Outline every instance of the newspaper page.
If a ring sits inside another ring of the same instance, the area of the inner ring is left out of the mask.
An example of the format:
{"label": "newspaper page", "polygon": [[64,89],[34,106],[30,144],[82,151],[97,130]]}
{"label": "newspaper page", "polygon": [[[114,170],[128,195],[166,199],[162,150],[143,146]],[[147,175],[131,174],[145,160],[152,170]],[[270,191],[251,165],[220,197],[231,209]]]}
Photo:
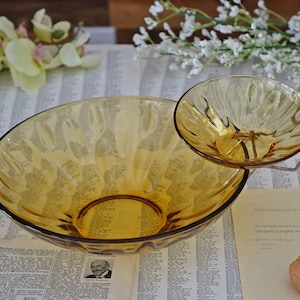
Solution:
{"label": "newspaper page", "polygon": [[[115,300],[131,298],[132,279],[135,273],[137,259],[137,255],[127,255],[125,259],[114,255],[105,257],[77,252],[59,248],[35,238],[30,234],[20,228],[3,214],[1,212],[0,219],[0,300],[17,299],[15,300],[66,299],[110,299]],[[139,85],[139,64],[132,61],[132,48],[127,46],[120,46],[116,48],[108,46],[96,47],[90,46],[87,51],[99,52],[102,58],[99,68],[89,70],[66,68],[56,69],[48,73],[47,82],[40,90],[28,93],[13,86],[8,72],[0,72],[1,87],[0,92],[0,131],[1,135],[23,120],[41,111],[67,102],[96,97],[125,94],[132,95],[138,93]],[[91,266],[104,261],[107,262],[109,278],[93,278]],[[130,69],[130,81],[127,75]]]}
{"label": "newspaper page", "polygon": [[[111,255],[109,256],[102,256],[61,249],[39,240],[34,239],[32,240],[22,238],[17,240],[7,240],[1,241],[0,254],[0,267],[1,277],[0,300],[6,300],[12,299],[21,300],[36,300],[49,299],[53,300],[62,299],[87,299],[91,300],[106,299],[130,299],[131,292],[132,278],[134,274],[136,259],[136,255],[128,255],[126,260],[121,257]],[[104,276],[100,278],[95,276],[91,267],[103,264],[104,263],[108,265],[108,269]]]}
{"label": "newspaper page", "polygon": [[288,272],[290,263],[296,259],[300,254],[300,225],[299,221],[300,203],[300,188],[296,189],[274,189],[246,190],[235,202],[232,206],[233,221],[234,225],[241,278],[244,300],[262,300],[266,299],[279,300],[283,299],[296,300],[300,297],[299,292],[292,286]]}
{"label": "newspaper page", "polygon": [[[233,231],[230,212],[228,212],[218,221],[189,240],[160,251],[149,254],[140,254],[139,275],[135,284],[137,291],[137,299],[199,299],[220,300],[243,299],[243,294],[240,279],[239,267],[235,244],[235,237]],[[252,74],[251,61],[229,68],[221,68],[216,64],[211,66],[198,76],[188,78],[185,69],[174,72],[168,69],[168,63],[161,63],[170,59],[165,57],[164,60],[148,60],[143,65],[140,88],[140,94],[178,100],[183,93],[195,84],[211,77],[234,74]],[[259,169],[254,172],[248,181],[245,189],[284,189],[300,187],[300,169],[296,172],[285,172],[274,169]],[[285,167],[294,168],[300,161],[300,154],[283,163]],[[281,77],[281,81],[292,84],[286,77]]]}
{"label": "newspaper page", "polygon": [[[139,300],[144,299],[158,300],[171,299],[229,300],[243,299],[234,235],[230,210],[224,216],[193,237],[161,250],[137,255],[105,257],[110,263],[113,275],[105,283],[96,281],[90,282],[85,278],[90,270],[92,261],[102,257],[57,248],[33,237],[21,229],[1,213],[0,217],[0,232],[1,271],[0,299],[36,300],[45,299],[106,299],[110,300],[121,299]],[[129,45],[92,45],[87,50],[101,53],[102,61],[98,68],[90,70],[59,68],[48,73],[47,82],[38,92],[26,93],[13,86],[9,74],[0,72],[1,91],[0,104],[0,131],[1,135],[21,121],[45,109],[71,101],[96,97],[116,95],[141,95],[167,98],[176,101],[189,88],[195,84],[208,78],[228,74],[251,74],[251,61],[231,68],[221,68],[216,64],[209,67],[201,75],[187,78],[188,70],[172,71],[168,70],[169,58],[137,61],[133,59],[134,48]],[[277,170],[261,169],[253,174],[247,184],[247,189],[266,189],[300,187],[300,177],[298,172],[285,173]]]}

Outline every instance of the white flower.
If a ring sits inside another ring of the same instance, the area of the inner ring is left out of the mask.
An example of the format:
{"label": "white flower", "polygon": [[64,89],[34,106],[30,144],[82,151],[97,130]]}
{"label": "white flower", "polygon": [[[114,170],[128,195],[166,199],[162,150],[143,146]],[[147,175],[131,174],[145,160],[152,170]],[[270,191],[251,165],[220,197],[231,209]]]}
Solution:
{"label": "white flower", "polygon": [[146,46],[146,43],[142,36],[142,35],[135,33],[133,36],[132,40],[134,45],[139,47],[144,46]]}
{"label": "white flower", "polygon": [[145,17],[144,20],[147,25],[147,27],[149,30],[154,29],[157,25],[157,20],[156,22],[153,18],[149,17]]}
{"label": "white flower", "polygon": [[201,34],[206,37],[209,37],[210,39],[211,36],[209,31],[205,28],[204,27],[201,31]]}
{"label": "white flower", "polygon": [[195,22],[195,16],[193,12],[191,12],[187,11],[185,15],[185,22],[183,22],[181,23],[182,29],[179,34],[179,38],[182,40],[184,40],[188,37],[192,36],[192,35],[196,29],[200,24],[201,23]]}
{"label": "white flower", "polygon": [[215,57],[222,46],[222,44],[221,40],[217,39],[209,39],[211,40],[204,39],[200,39],[196,37],[194,39],[194,48],[195,46],[198,50],[197,53],[199,56],[208,58],[211,57]]}
{"label": "white flower", "polygon": [[246,34],[241,34],[238,38],[241,42],[246,43],[252,42],[252,38],[249,33],[244,33]]}
{"label": "white flower", "polygon": [[262,61],[275,61],[275,59],[274,55],[270,50],[269,52],[261,53],[259,54],[261,55],[259,55]]}
{"label": "white flower", "polygon": [[150,6],[149,11],[151,15],[152,13],[152,15],[157,17],[158,13],[160,13],[164,11],[164,8],[162,4],[158,1],[154,1],[154,4]]}
{"label": "white flower", "polygon": [[193,58],[191,62],[192,66],[192,67],[188,75],[188,77],[191,77],[192,75],[196,75],[200,74],[203,68],[203,65],[199,59],[195,58]]}
{"label": "white flower", "polygon": [[300,40],[300,32],[298,33],[297,33],[292,37],[290,38],[290,42],[294,43],[298,43]]}
{"label": "white flower", "polygon": [[290,31],[295,32],[300,32],[300,11],[298,15],[296,15],[292,16],[288,22],[288,26]]}
{"label": "white flower", "polygon": [[215,19],[220,20],[226,20],[228,17],[228,11],[225,7],[221,6],[218,6],[217,8],[217,12],[219,13],[218,17]]}
{"label": "white flower", "polygon": [[145,40],[146,42],[149,38],[149,35],[145,28],[144,27],[140,27],[140,34],[136,33],[133,37],[133,41],[134,45],[139,46],[146,45],[146,44]]}
{"label": "white flower", "polygon": [[223,4],[225,8],[230,8],[231,7],[231,3],[229,1],[225,0],[220,0],[220,4],[221,2]]}
{"label": "white flower", "polygon": [[224,40],[224,44],[230,49],[231,49],[235,57],[238,57],[243,50],[243,44],[238,40],[234,39],[230,37]]}
{"label": "white flower", "polygon": [[213,30],[209,31],[205,28],[203,29],[201,30],[203,31],[201,31],[204,36],[206,36],[212,40],[217,40],[218,38],[217,33]]}
{"label": "white flower", "polygon": [[[217,7],[218,17],[211,17],[201,10],[201,7],[195,8],[177,7],[171,0],[155,0],[150,9],[155,18],[146,19],[146,23],[150,29],[163,23],[163,31],[158,33],[161,40],[157,45],[146,30],[142,34],[133,36],[139,50],[145,51],[149,46],[151,56],[169,55],[172,59],[172,69],[183,68],[190,68],[189,76],[200,73],[203,67],[215,60],[226,66],[230,66],[252,56],[261,62],[254,65],[253,70],[260,73],[264,73],[271,77],[291,69],[293,78],[299,79],[300,49],[300,13],[290,18],[287,26],[278,14],[278,24],[272,20],[276,13],[270,13],[263,0],[258,0],[257,7],[254,11],[255,17],[243,6],[241,0],[219,0],[222,5]],[[178,36],[171,28],[167,21],[171,24],[180,15],[184,15],[185,20],[179,23],[181,29]],[[157,16],[163,9],[164,13],[161,19]],[[224,40],[223,34],[230,36]]]}
{"label": "white flower", "polygon": [[172,30],[170,25],[166,22],[163,23],[163,28],[172,38],[176,37],[176,36],[173,30]]}
{"label": "white flower", "polygon": [[164,32],[160,32],[159,35],[160,39],[163,41],[165,41],[170,40],[170,36],[168,35]]}
{"label": "white flower", "polygon": [[263,30],[263,29],[267,28],[267,23],[266,19],[259,17],[257,18],[253,18],[251,25],[251,29],[253,29],[255,31]]}
{"label": "white flower", "polygon": [[288,22],[288,29],[286,32],[292,35],[289,42],[296,43],[300,41],[300,12],[298,15],[292,16]]}
{"label": "white flower", "polygon": [[224,34],[231,34],[233,31],[234,27],[231,25],[226,25],[218,24],[213,28],[216,30]]}
{"label": "white flower", "polygon": [[217,57],[217,58],[221,64],[223,64],[227,66],[228,65],[232,62],[233,58],[231,54],[227,52],[222,53],[220,56]]}
{"label": "white flower", "polygon": [[231,17],[236,17],[240,12],[240,8],[236,5],[235,5],[231,7],[229,15]]}
{"label": "white flower", "polygon": [[258,7],[263,10],[267,10],[267,8],[266,8],[264,0],[259,0],[257,4]]}
{"label": "white flower", "polygon": [[282,35],[278,33],[272,33],[272,39],[277,42],[278,42],[282,39]]}

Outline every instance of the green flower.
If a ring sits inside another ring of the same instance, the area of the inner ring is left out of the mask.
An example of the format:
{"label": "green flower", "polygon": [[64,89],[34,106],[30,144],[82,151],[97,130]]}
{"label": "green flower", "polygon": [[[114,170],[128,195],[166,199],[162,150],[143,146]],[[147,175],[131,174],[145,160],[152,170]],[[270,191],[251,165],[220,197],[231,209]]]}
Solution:
{"label": "green flower", "polygon": [[4,52],[6,46],[9,41],[17,38],[17,34],[14,27],[14,24],[4,16],[1,16],[0,19],[0,71],[6,68],[7,68],[5,55]]}
{"label": "green flower", "polygon": [[36,45],[30,40],[25,38],[21,38],[10,41],[7,45],[5,49],[5,53],[7,61],[8,66],[13,79],[14,85],[21,87],[24,90],[28,91],[40,88],[45,82],[46,78],[46,73],[44,67],[38,64],[33,55]]}
{"label": "green flower", "polygon": [[51,43],[60,41],[66,38],[68,35],[71,26],[70,22],[66,21],[61,21],[53,25],[51,17],[47,15],[45,9],[39,9],[34,15],[33,19],[31,20],[33,24],[33,30],[35,34],[39,40],[44,42]]}
{"label": "green flower", "polygon": [[10,40],[15,39],[18,37],[14,27],[14,24],[4,16],[1,16],[0,19],[0,38],[4,39],[8,39]]}
{"label": "green flower", "polygon": [[97,54],[91,54],[85,55],[84,50],[84,45],[88,42],[90,35],[82,31],[83,22],[79,23],[76,31],[70,40],[61,42],[67,38],[71,27],[70,23],[66,21],[59,22],[53,25],[51,19],[46,13],[45,9],[40,9],[34,15],[32,20],[35,36],[34,40],[29,39],[27,28],[21,23],[16,29],[13,23],[4,16],[0,16],[0,70],[9,69],[13,80],[14,85],[26,91],[35,90],[43,86],[46,80],[46,71],[61,66],[90,68],[100,63],[100,56]]}
{"label": "green flower", "polygon": [[62,64],[68,67],[75,67],[80,66],[85,68],[89,68],[94,66],[100,63],[100,56],[97,54],[89,54],[85,55],[83,45],[86,44],[90,37],[90,34],[85,32],[78,37],[78,39],[68,43],[65,43],[60,50],[58,56],[57,60],[58,59],[60,60]]}

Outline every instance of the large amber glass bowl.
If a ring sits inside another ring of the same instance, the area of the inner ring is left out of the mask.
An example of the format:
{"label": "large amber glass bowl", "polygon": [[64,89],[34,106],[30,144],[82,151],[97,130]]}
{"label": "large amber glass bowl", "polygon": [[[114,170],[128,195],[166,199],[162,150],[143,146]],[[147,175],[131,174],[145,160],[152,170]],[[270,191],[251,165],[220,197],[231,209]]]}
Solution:
{"label": "large amber glass bowl", "polygon": [[127,97],[123,96],[94,99],[75,102],[51,109],[34,116],[18,125],[5,135],[0,142],[0,193],[2,210],[24,228],[44,239],[61,246],[96,253],[134,253],[149,249],[157,249],[191,235],[222,214],[240,193],[247,179],[248,171],[219,166],[204,159],[189,149],[176,133],[173,122],[173,114],[176,102],[168,100],[145,97]]}
{"label": "large amber glass bowl", "polygon": [[218,77],[199,83],[186,92],[179,101],[176,107],[174,117],[176,128],[179,134],[195,152],[215,163],[238,168],[255,168],[271,166],[296,154],[300,151],[300,92],[287,85],[277,81],[262,77],[242,75]]}

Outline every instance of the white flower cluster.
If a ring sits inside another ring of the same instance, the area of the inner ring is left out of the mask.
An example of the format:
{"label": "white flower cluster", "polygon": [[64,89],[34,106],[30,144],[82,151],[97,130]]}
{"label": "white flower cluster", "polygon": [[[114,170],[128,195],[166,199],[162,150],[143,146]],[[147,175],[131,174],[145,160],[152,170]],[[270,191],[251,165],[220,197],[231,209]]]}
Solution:
{"label": "white flower cluster", "polygon": [[[198,8],[192,8],[178,7],[169,0],[156,0],[149,10],[151,17],[145,17],[146,28],[141,26],[140,31],[133,36],[133,42],[137,48],[137,57],[141,58],[147,56],[150,48],[158,56],[173,56],[174,62],[170,65],[170,69],[190,68],[189,76],[199,74],[205,66],[216,60],[224,66],[231,66],[250,57],[255,57],[258,62],[253,67],[254,71],[272,78],[290,69],[290,77],[299,87],[300,83],[300,11],[288,20],[267,8],[263,0],[259,0],[252,16],[242,3],[242,0],[219,0],[221,5],[217,7],[218,16],[213,18]],[[180,29],[178,33],[174,33],[168,21],[182,14],[182,20],[179,25]],[[155,42],[149,32],[154,29],[162,30],[159,34],[159,42]],[[162,19],[158,16],[162,14]]]}

